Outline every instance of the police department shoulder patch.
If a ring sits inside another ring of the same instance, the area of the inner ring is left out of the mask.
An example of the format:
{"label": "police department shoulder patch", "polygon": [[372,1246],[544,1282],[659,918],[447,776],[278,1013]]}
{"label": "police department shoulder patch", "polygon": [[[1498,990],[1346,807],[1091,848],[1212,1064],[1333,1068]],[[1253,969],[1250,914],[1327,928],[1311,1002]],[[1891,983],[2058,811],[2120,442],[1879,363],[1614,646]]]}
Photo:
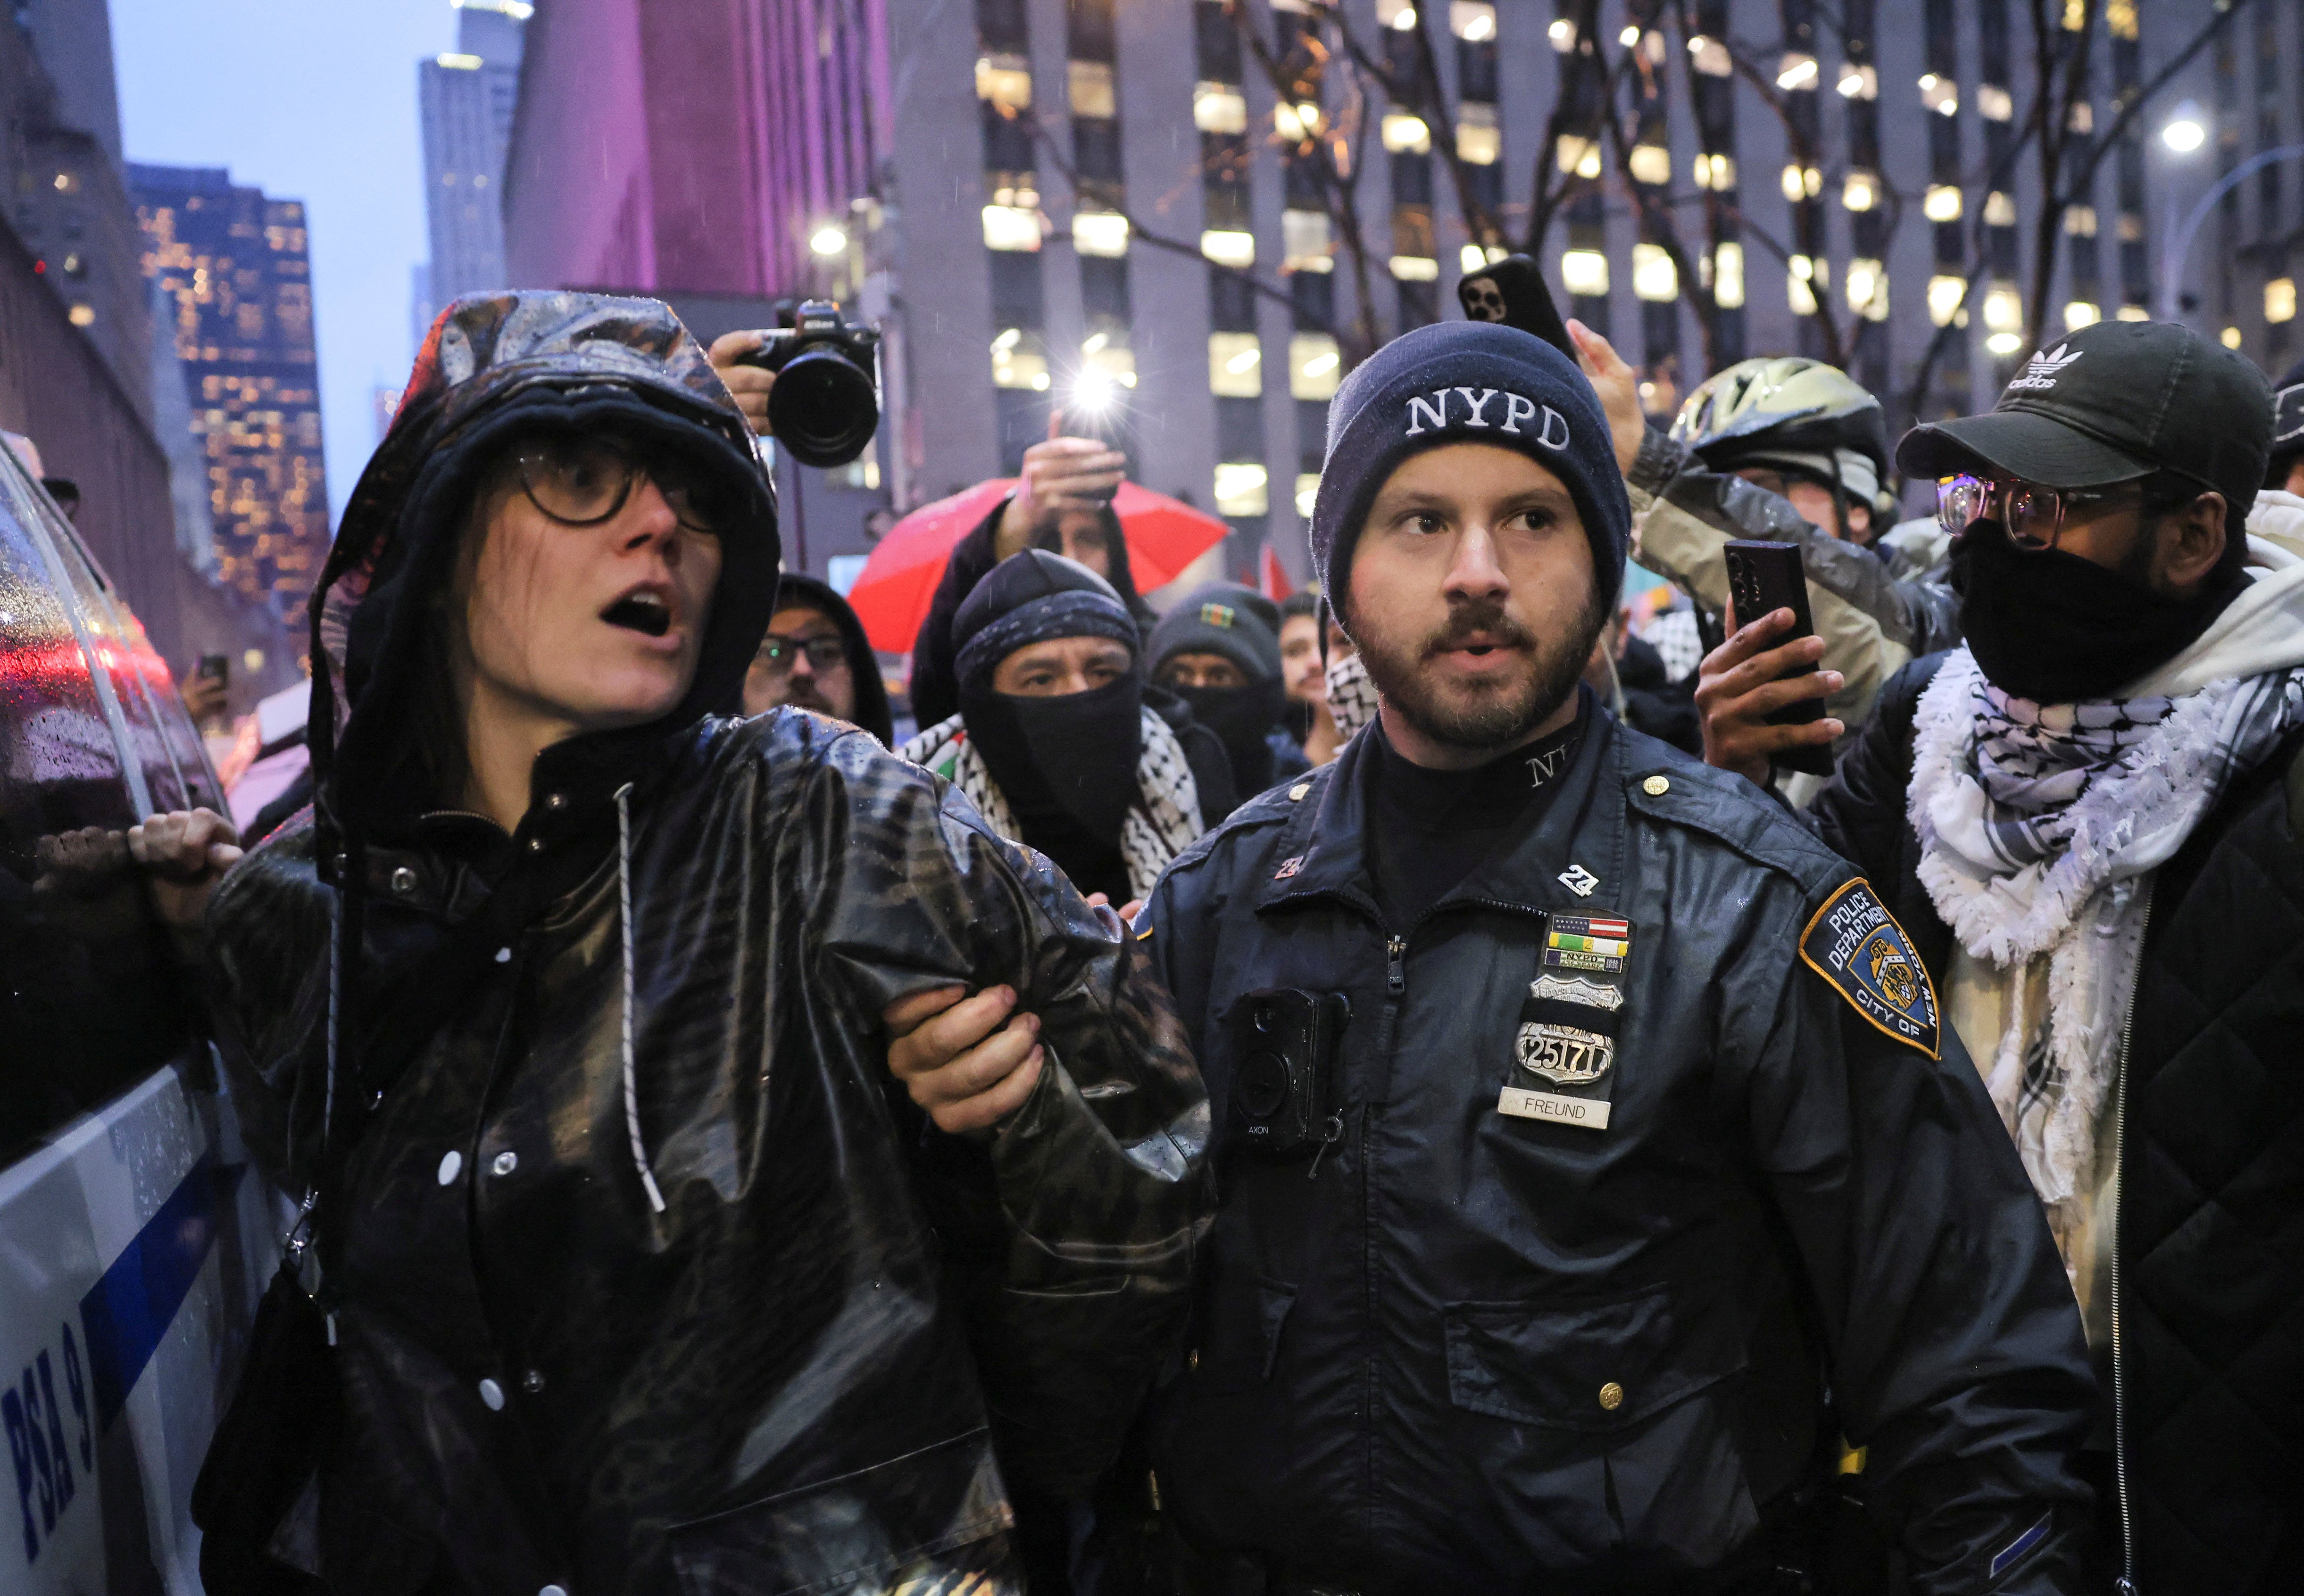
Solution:
{"label": "police department shoulder patch", "polygon": [[1936,1058],[1940,1053],[1938,1003],[1927,971],[1905,932],[1885,908],[1867,881],[1859,877],[1841,887],[1816,913],[1802,933],[1799,949],[1801,959],[1842,994],[1868,1021],[1886,1033]]}

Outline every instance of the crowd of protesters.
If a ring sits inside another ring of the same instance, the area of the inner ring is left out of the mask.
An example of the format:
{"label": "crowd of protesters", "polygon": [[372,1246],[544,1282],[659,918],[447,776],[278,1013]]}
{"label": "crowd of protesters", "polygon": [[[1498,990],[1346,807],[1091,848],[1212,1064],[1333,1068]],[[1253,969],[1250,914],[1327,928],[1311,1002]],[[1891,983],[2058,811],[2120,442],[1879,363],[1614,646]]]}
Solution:
{"label": "crowd of protesters", "polygon": [[[1516,258],[1467,283],[1468,318],[1404,333],[1358,365],[1334,398],[1303,593],[1207,581],[1146,599],[1114,501],[1126,454],[1052,425],[1008,493],[954,544],[899,682],[842,591],[782,562],[758,445],[772,375],[696,344],[664,306],[570,292],[477,296],[445,310],[318,579],[309,777],[245,838],[206,811],[148,821],[133,843],[209,982],[216,1048],[255,1157],[303,1208],[311,1261],[283,1289],[202,1477],[209,1588],[411,1592],[1400,1592],[1508,1590],[2162,1596],[2288,1591],[2304,1549],[2304,367],[2276,389],[2245,359],[2175,324],[2102,322],[2029,357],[1991,412],[1890,432],[1878,399],[1812,359],[1742,361],[1656,421],[1607,340],[1526,298],[1534,268]],[[1729,546],[1758,539],[1799,551],[1812,622],[1735,612]],[[1898,478],[1936,488],[1934,513],[1901,520]]]}

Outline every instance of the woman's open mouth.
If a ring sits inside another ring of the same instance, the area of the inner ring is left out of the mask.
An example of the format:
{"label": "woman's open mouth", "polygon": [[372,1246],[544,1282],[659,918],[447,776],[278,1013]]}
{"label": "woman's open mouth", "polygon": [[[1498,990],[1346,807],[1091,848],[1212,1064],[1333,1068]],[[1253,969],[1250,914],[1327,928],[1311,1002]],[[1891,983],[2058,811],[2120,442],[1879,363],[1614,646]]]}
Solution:
{"label": "woman's open mouth", "polygon": [[671,607],[662,596],[653,591],[640,590],[623,596],[601,613],[601,618],[610,624],[641,632],[652,638],[662,638],[670,630],[673,619]]}

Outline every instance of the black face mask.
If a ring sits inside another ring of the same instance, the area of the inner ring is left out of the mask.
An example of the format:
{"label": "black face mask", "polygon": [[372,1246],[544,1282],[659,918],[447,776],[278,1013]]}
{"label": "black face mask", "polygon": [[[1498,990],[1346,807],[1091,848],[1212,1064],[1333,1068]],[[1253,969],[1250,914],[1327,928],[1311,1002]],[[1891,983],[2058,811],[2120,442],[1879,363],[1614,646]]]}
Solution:
{"label": "black face mask", "polygon": [[963,689],[959,697],[969,739],[979,749],[995,782],[1028,833],[1037,818],[1062,815],[1077,823],[1096,839],[1116,844],[1125,815],[1139,798],[1137,772],[1141,743],[1142,679],[1132,674],[1099,689],[1057,697],[1030,697]]}
{"label": "black face mask", "polygon": [[1287,702],[1284,683],[1275,680],[1228,688],[1175,686],[1168,689],[1187,702],[1196,721],[1214,731],[1224,748],[1241,794],[1258,794],[1273,784],[1273,753],[1266,737],[1280,723]]}
{"label": "black face mask", "polygon": [[1975,522],[1953,545],[1950,583],[1961,598],[1961,621],[1965,639],[1986,680],[2010,695],[2047,705],[2102,700],[2173,658],[2202,633],[2239,590],[2231,582],[2215,582],[2196,598],[2180,601],[2163,597],[2119,573],[2062,550],[2028,551],[2014,547],[2000,522]]}

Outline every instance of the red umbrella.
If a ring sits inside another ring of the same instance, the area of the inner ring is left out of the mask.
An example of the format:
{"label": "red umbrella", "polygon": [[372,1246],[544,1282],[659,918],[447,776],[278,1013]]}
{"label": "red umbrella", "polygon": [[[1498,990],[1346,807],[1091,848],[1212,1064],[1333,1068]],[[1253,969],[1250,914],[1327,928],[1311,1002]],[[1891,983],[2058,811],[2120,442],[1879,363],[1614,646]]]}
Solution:
{"label": "red umbrella", "polygon": [[[847,596],[876,650],[898,653],[911,650],[953,548],[1016,486],[1016,479],[995,479],[914,511],[895,524],[879,541]],[[1174,579],[1190,562],[1220,541],[1229,530],[1223,521],[1132,482],[1121,483],[1113,505],[1123,531],[1135,586],[1146,593]]]}

